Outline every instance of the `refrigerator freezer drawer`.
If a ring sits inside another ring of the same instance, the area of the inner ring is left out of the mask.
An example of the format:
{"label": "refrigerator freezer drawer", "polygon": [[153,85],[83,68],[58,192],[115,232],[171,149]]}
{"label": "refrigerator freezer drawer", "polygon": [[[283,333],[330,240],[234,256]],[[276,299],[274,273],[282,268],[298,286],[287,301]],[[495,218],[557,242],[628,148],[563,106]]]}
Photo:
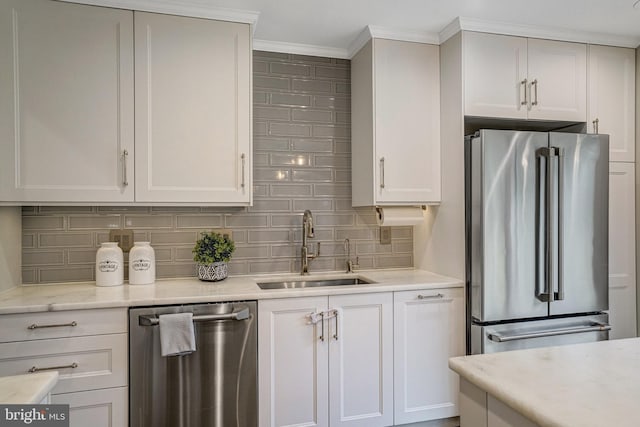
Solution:
{"label": "refrigerator freezer drawer", "polygon": [[471,326],[472,342],[471,354],[487,353],[543,347],[608,340],[610,327],[607,314],[594,315],[501,324],[484,326],[475,324]]}

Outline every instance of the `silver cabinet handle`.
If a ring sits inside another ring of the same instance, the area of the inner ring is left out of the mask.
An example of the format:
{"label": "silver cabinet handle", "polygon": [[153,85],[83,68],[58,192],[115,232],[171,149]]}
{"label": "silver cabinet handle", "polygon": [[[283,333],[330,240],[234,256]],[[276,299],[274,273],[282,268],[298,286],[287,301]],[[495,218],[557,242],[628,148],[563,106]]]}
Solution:
{"label": "silver cabinet handle", "polygon": [[578,327],[562,328],[538,332],[534,332],[525,334],[507,335],[502,335],[498,333],[489,333],[488,337],[491,341],[498,342],[507,342],[511,341],[535,338],[547,337],[561,335],[591,332],[611,331],[611,326],[606,324],[594,323],[593,324],[585,327]]}
{"label": "silver cabinet handle", "polygon": [[34,373],[42,371],[56,370],[63,369],[74,369],[78,367],[78,363],[74,362],[72,364],[68,365],[55,366],[49,367],[39,368],[35,366],[31,367],[28,371],[28,373]]}
{"label": "silver cabinet handle", "polygon": [[527,97],[527,80],[526,78],[520,82],[521,87],[522,85],[523,91],[523,95],[524,93],[523,99],[520,104],[524,106],[527,105],[528,102]]}
{"label": "silver cabinet handle", "polygon": [[386,158],[382,157],[380,159],[380,175],[381,179],[380,184],[380,188],[384,189],[385,188],[385,184],[384,165],[385,159]]}
{"label": "silver cabinet handle", "polygon": [[333,310],[333,314],[335,319],[335,331],[333,337],[337,342],[338,339],[338,326],[339,328],[338,317],[339,313],[338,310]]}
{"label": "silver cabinet handle", "polygon": [[242,178],[241,187],[244,188],[245,186],[245,153],[242,153],[241,156]]}
{"label": "silver cabinet handle", "polygon": [[[233,313],[223,314],[199,315],[193,316],[193,322],[199,322],[214,321],[233,320],[238,321],[245,320],[251,317],[248,306],[237,311],[231,312]],[[155,326],[159,324],[159,318],[154,315],[139,315],[139,326]]]}
{"label": "silver cabinet handle", "polygon": [[122,154],[123,160],[123,186],[128,186],[127,167],[128,151],[129,150],[125,149]]}
{"label": "silver cabinet handle", "polygon": [[531,105],[534,106],[538,105],[538,83],[537,79],[535,79],[531,82],[531,86],[534,90],[534,95],[532,100]]}
{"label": "silver cabinet handle", "polygon": [[599,120],[597,117],[596,119],[592,121],[594,133],[597,134],[599,133]]}
{"label": "silver cabinet handle", "polygon": [[440,293],[433,295],[423,295],[421,294],[416,297],[421,300],[428,299],[440,299],[444,297],[444,295]]}
{"label": "silver cabinet handle", "polygon": [[46,328],[67,327],[73,327],[77,326],[77,322],[75,321],[71,321],[73,322],[62,324],[52,324],[44,325],[32,324],[27,327],[29,330],[33,330],[42,328]]}
{"label": "silver cabinet handle", "polygon": [[321,321],[320,319],[321,325],[321,332],[320,339],[323,343],[325,339],[324,334],[324,312],[322,312],[320,313]]}

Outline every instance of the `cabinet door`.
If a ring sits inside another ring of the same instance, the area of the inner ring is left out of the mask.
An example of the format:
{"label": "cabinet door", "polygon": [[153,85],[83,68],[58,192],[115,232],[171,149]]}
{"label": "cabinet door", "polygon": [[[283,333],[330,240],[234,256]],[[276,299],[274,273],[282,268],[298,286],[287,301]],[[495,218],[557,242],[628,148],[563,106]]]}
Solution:
{"label": "cabinet door", "polygon": [[248,205],[251,199],[251,62],[250,25],[157,14],[135,12],[136,90],[136,200],[143,202],[190,202],[210,204]]}
{"label": "cabinet door", "polygon": [[635,49],[590,45],[589,50],[588,85],[588,100],[589,110],[587,124],[589,133],[596,133],[595,125],[597,120],[597,133],[610,134],[610,160],[635,162]]}
{"label": "cabinet door", "polygon": [[464,96],[465,116],[478,116],[523,119],[527,119],[527,108],[525,104],[525,86],[524,81],[527,77],[527,38],[482,33],[466,32],[463,35]]}
{"label": "cabinet door", "polygon": [[[133,201],[133,117],[133,13],[129,11],[43,0],[5,0],[0,3],[0,138],[0,202],[122,202]],[[131,168],[125,178],[125,168]]]}
{"label": "cabinet door", "polygon": [[374,169],[376,177],[374,181],[377,204],[399,204],[440,202],[440,129],[439,46],[379,39],[374,39],[374,93],[375,137]]}
{"label": "cabinet door", "polygon": [[609,186],[609,320],[612,327],[610,334],[610,339],[636,337],[636,301],[635,202],[635,176],[633,163],[610,163]]}
{"label": "cabinet door", "polygon": [[274,300],[260,300],[258,306],[258,361],[259,383],[259,425],[265,427],[300,426],[328,426],[328,348],[329,338],[325,323],[310,324],[307,314],[324,312],[327,308],[327,297],[309,297]]}
{"label": "cabinet door", "polygon": [[393,426],[393,309],[391,293],[329,296],[329,308],[336,316],[328,319],[329,359],[330,372],[329,376],[330,426],[335,427],[339,426],[362,427]]}
{"label": "cabinet door", "polygon": [[128,391],[127,387],[120,387],[61,394],[51,395],[51,403],[56,404],[68,404],[70,409],[69,414],[69,427],[128,427]]}
{"label": "cabinet door", "polygon": [[571,121],[579,121],[584,122],[586,118],[586,45],[582,44],[535,39],[528,39],[528,62],[527,60],[529,93],[530,101],[528,119]]}
{"label": "cabinet door", "polygon": [[402,424],[458,416],[458,376],[448,368],[448,358],[456,356],[464,355],[464,301],[462,288],[419,291],[394,292],[394,362],[395,424]]}

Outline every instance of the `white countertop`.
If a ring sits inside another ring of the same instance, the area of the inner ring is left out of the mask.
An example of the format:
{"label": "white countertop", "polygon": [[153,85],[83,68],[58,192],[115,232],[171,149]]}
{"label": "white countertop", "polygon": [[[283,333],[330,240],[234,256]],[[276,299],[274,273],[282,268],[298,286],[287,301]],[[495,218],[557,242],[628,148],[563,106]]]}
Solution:
{"label": "white countertop", "polygon": [[541,426],[566,427],[640,426],[640,338],[626,339],[479,355],[451,358],[448,365],[462,377],[508,405],[513,409]]}
{"label": "white countertop", "polygon": [[0,377],[0,404],[39,404],[53,388],[56,384],[58,380],[58,371],[40,372],[39,373]]}
{"label": "white countertop", "polygon": [[[100,308],[156,305],[259,299],[347,294],[458,287],[462,287],[463,283],[459,280],[416,269],[405,269],[401,270],[376,270],[360,271],[350,274],[314,274],[303,276],[297,274],[230,277],[220,282],[203,282],[195,278],[160,280],[151,285],[126,285],[111,287],[98,287],[93,283],[81,283],[20,286],[0,294],[0,314]],[[258,281],[307,280],[347,277],[360,277],[376,283],[363,285],[345,286],[334,286],[300,289],[262,290],[256,285]]]}

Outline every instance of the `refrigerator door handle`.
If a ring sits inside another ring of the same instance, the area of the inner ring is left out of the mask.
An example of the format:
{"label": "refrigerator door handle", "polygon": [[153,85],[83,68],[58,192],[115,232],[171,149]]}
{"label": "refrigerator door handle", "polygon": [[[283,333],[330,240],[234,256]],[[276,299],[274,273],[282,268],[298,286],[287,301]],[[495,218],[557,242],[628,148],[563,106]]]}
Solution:
{"label": "refrigerator door handle", "polygon": [[[538,178],[536,192],[536,199],[538,204],[536,210],[536,296],[540,301],[547,302],[552,302],[554,296],[552,283],[553,277],[553,253],[551,250],[551,242],[553,234],[552,223],[552,203],[553,199],[552,195],[553,187],[552,183],[553,171],[553,165],[552,158],[555,152],[554,148],[543,147],[536,150],[536,160],[537,158],[536,170]],[[541,182],[543,176],[544,178],[544,197],[541,196]],[[540,218],[541,214],[540,205],[544,199],[543,219]],[[540,231],[540,225],[544,221],[544,234],[542,238]],[[539,285],[541,276],[544,282],[542,292]],[[541,159],[544,159],[544,169],[541,165]],[[541,268],[541,258],[544,258],[543,264],[543,268]],[[542,246],[544,255],[540,256]],[[544,239],[541,245],[540,239]]]}
{"label": "refrigerator door handle", "polygon": [[491,341],[498,342],[505,342],[528,339],[554,336],[561,335],[573,334],[591,332],[599,332],[612,330],[610,325],[595,322],[590,325],[586,326],[555,329],[529,333],[509,335],[504,335],[497,333],[488,333],[488,337]]}
{"label": "refrigerator door handle", "polygon": [[558,161],[558,179],[557,184],[558,200],[558,204],[557,208],[558,212],[557,237],[558,254],[557,275],[558,291],[555,295],[555,300],[564,300],[563,266],[563,206],[564,202],[563,187],[564,177],[563,179],[564,171],[564,149],[556,147],[554,148]]}

